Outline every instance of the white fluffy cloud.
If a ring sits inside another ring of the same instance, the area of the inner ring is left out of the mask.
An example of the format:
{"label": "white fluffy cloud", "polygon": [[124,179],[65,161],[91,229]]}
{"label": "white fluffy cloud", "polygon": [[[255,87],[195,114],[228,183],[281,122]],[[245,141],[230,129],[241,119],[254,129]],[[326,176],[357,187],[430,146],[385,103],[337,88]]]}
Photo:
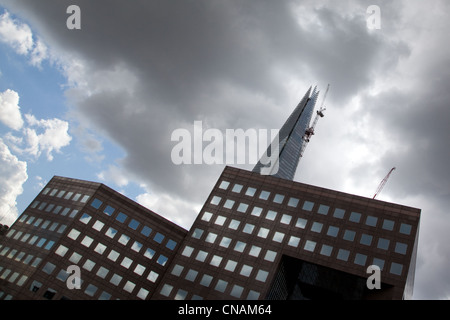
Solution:
{"label": "white fluffy cloud", "polygon": [[0,94],[0,121],[10,128],[16,130],[20,130],[22,127],[24,122],[21,115],[19,104],[19,97],[18,93],[12,90],[8,89]]}
{"label": "white fluffy cloud", "polygon": [[16,199],[23,191],[22,185],[28,179],[26,162],[20,160],[10,152],[8,147],[0,137],[0,222],[3,224],[10,225],[17,218],[18,214],[16,206]]}
{"label": "white fluffy cloud", "polygon": [[47,49],[46,45],[40,40],[34,41],[31,29],[28,25],[20,22],[12,18],[9,12],[5,11],[0,17],[0,40],[10,46],[19,54],[29,56],[30,62],[33,65],[39,67],[44,59],[48,59]]}

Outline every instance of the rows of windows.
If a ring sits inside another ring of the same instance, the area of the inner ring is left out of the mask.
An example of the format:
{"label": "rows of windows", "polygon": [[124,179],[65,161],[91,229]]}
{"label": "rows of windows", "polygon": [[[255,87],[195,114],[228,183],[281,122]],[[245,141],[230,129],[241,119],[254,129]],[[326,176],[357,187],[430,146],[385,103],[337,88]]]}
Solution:
{"label": "rows of windows", "polygon": [[46,187],[42,192],[43,195],[48,195],[67,200],[78,201],[82,203],[86,203],[89,200],[90,196],[84,194],[71,191],[61,190],[54,188]]}
{"label": "rows of windows", "polygon": [[[371,215],[365,216],[357,212],[351,212],[347,219],[354,223],[363,223],[368,226],[377,227],[378,225],[379,218]],[[292,197],[288,197],[282,194],[275,193],[271,202],[278,204],[282,204],[287,201],[286,205],[289,207],[297,208],[300,201],[298,198]],[[382,219],[382,224],[380,221],[380,227],[385,230],[392,231],[394,230],[395,222],[389,219]],[[400,223],[399,230],[400,233],[406,235],[410,235],[412,230],[412,225],[405,223]],[[336,207],[332,214],[333,218],[341,219],[345,219],[346,211]],[[317,209],[317,214],[324,215],[328,215],[331,207],[320,203]],[[302,205],[301,209],[305,211],[312,212],[315,205],[314,202],[305,200]],[[258,198],[264,200],[268,200],[270,196],[271,192],[262,189],[258,194]],[[222,207],[229,209],[233,209],[236,201],[229,199],[225,199]],[[237,206],[235,210],[245,214],[249,205],[242,202]],[[232,192],[240,194],[244,187],[242,184],[235,183],[231,189]],[[257,189],[252,187],[246,187],[245,195],[253,197],[257,194]],[[219,189],[228,190],[231,183],[223,179],[219,185]],[[211,199],[210,203],[214,205],[219,205],[222,199],[222,197],[216,195]]]}
{"label": "rows of windows", "polygon": [[[19,220],[20,222],[24,222],[28,225],[32,225],[34,227],[58,233],[60,234],[63,233],[67,226],[67,225],[57,222],[52,221],[47,219],[37,218],[34,216],[29,216],[23,213]],[[7,233],[7,237],[10,237],[14,235],[14,239],[18,240],[23,231],[16,231],[14,227]]]}
{"label": "rows of windows", "polygon": [[[141,234],[148,237],[152,234],[152,239],[159,244],[161,244],[165,241],[166,237],[164,234],[155,231],[153,234],[153,229],[146,225],[133,218],[129,217],[124,212],[118,212],[116,216],[115,215],[115,220],[121,223],[127,225],[131,229],[135,231],[139,229]],[[103,211],[106,215],[112,217],[116,210],[115,208],[107,204]],[[167,238],[167,241],[164,246],[171,250],[174,250],[177,244],[177,242],[171,239]],[[90,205],[96,209],[99,209],[103,203],[100,199],[95,198]],[[85,212],[80,220],[87,224],[92,217]],[[102,222],[98,221],[95,223],[102,224]],[[100,228],[104,225],[99,226]]]}

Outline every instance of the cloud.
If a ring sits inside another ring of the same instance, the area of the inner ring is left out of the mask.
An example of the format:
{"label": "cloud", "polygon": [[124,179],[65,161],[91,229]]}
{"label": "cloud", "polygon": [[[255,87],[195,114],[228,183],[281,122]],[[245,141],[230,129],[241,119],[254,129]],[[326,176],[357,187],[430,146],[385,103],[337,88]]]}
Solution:
{"label": "cloud", "polygon": [[111,182],[120,187],[122,187],[128,185],[129,181],[129,179],[125,173],[120,168],[115,165],[109,165],[107,169],[108,170],[101,171],[97,176],[100,180],[105,181],[110,183]]}
{"label": "cloud", "polygon": [[40,67],[42,61],[48,58],[47,47],[41,40],[34,41],[31,29],[27,24],[22,23],[17,20],[12,18],[9,12],[5,10],[3,14],[0,17],[0,40],[10,46],[19,54],[29,56],[30,62],[33,66]]}
{"label": "cloud", "polygon": [[22,127],[24,122],[21,115],[19,104],[19,97],[18,93],[12,90],[8,89],[0,94],[0,121],[10,128],[14,130],[20,130]]}
{"label": "cloud", "polygon": [[8,147],[0,137],[0,214],[0,222],[3,224],[9,225],[16,220],[18,213],[16,206],[16,199],[23,191],[22,186],[28,179],[26,162],[21,161],[11,153]]}

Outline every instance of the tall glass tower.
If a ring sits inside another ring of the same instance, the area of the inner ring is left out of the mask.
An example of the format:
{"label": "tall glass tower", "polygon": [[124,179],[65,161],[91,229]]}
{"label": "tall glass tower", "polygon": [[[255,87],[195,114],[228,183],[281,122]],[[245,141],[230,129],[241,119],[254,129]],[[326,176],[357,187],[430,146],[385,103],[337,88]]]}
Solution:
{"label": "tall glass tower", "polygon": [[[293,180],[301,155],[301,151],[304,141],[303,136],[308,128],[318,96],[319,92],[316,87],[310,87],[298,105],[281,128],[278,135],[268,148],[266,152],[254,167],[253,171],[262,174],[268,174],[277,177],[289,180]],[[272,155],[274,152],[279,154],[276,158],[277,163],[269,163],[263,159],[275,159]],[[263,172],[270,166],[270,170]]]}

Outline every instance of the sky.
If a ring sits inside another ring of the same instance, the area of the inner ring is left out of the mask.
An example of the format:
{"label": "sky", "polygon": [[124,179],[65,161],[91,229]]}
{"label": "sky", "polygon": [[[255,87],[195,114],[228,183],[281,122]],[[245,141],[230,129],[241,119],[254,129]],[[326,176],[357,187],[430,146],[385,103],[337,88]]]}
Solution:
{"label": "sky", "polygon": [[[414,294],[415,299],[450,299],[450,275],[447,271],[450,254],[450,212],[450,171],[447,167],[450,159],[450,89],[450,35],[450,2],[444,0],[342,1],[285,0],[279,1],[195,0],[171,1],[135,0],[131,1],[109,0],[0,0],[0,223],[10,225],[54,175],[102,182],[188,230],[226,164],[175,164],[170,155],[177,142],[171,140],[174,130],[183,129],[194,132],[194,121],[201,121],[204,129],[213,128],[225,133],[227,129],[279,129],[311,85],[317,85],[322,95],[329,83],[325,115],[319,122],[297,170],[295,181],[372,198],[382,179],[393,166],[397,167],[378,199],[422,209]],[[232,166],[252,170],[253,164],[227,163]],[[80,15],[67,10],[70,5],[78,5]],[[372,5],[379,6],[379,15],[367,9]]]}

